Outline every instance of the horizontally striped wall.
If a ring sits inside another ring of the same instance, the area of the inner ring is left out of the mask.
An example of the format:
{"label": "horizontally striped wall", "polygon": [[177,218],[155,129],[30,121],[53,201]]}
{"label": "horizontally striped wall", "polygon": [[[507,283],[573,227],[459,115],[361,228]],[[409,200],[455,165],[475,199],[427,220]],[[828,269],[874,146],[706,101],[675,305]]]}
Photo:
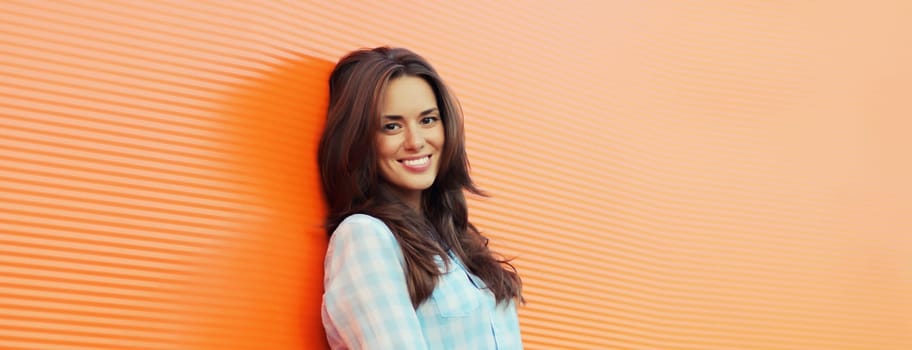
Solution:
{"label": "horizontally striped wall", "polygon": [[534,1],[401,3],[106,1],[6,1],[0,9],[0,349],[325,349],[319,314],[325,236],[313,152],[322,123],[326,77],[335,60],[354,48],[388,45],[409,47],[427,57],[456,91],[466,115],[467,141],[475,179],[492,197],[470,199],[470,215],[502,254],[513,257],[524,279],[527,305],[519,310],[526,349],[912,349],[912,193],[909,148],[912,81],[912,7],[903,1],[870,3],[649,2],[596,4]]}

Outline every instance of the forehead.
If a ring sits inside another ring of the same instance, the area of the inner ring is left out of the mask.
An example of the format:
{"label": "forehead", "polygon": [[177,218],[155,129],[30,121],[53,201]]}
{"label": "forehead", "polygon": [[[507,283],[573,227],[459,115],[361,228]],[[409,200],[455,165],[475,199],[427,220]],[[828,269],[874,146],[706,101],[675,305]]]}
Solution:
{"label": "forehead", "polygon": [[430,85],[423,79],[419,77],[409,76],[404,76],[390,80],[385,90],[383,98],[381,100],[380,110],[382,115],[394,115],[409,116],[413,114],[417,114],[428,109],[437,107],[435,95]]}

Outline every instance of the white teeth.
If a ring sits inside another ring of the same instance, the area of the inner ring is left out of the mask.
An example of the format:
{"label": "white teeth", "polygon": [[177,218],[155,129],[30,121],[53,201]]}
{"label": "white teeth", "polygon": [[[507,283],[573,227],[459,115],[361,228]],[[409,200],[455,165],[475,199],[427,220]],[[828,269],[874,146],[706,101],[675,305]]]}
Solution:
{"label": "white teeth", "polygon": [[408,166],[419,166],[426,165],[429,161],[429,156],[425,157],[423,157],[418,159],[408,160],[404,160],[403,163]]}

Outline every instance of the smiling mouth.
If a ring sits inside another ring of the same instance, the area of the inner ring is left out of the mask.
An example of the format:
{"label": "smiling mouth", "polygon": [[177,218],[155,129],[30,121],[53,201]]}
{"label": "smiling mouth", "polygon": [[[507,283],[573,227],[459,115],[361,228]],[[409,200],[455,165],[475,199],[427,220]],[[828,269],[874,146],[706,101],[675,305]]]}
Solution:
{"label": "smiling mouth", "polygon": [[399,160],[400,163],[402,163],[407,166],[412,167],[420,167],[424,166],[428,164],[430,160],[430,155],[427,156],[415,159],[411,159]]}

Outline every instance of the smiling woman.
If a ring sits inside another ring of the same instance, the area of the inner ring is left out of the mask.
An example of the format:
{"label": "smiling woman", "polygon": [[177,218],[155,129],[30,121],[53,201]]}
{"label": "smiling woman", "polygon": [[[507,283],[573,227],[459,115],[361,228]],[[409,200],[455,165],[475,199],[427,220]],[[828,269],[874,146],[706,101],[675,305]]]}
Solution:
{"label": "smiling woman", "polygon": [[335,349],[522,349],[515,301],[522,301],[520,278],[508,262],[497,258],[487,247],[487,241],[469,221],[463,191],[481,194],[469,177],[461,114],[456,101],[434,69],[423,58],[405,49],[380,48],[356,51],[341,59],[330,76],[330,105],[318,153],[323,189],[329,208],[327,224],[331,239],[326,257],[322,317],[330,345]]}
{"label": "smiling woman", "polygon": [[416,210],[420,210],[421,192],[431,186],[436,177],[439,164],[439,155],[445,141],[444,129],[441,124],[434,93],[429,84],[419,77],[405,76],[389,81],[381,106],[383,119],[382,132],[377,138],[377,145],[380,171],[382,178],[395,186],[391,186],[407,204]]}

